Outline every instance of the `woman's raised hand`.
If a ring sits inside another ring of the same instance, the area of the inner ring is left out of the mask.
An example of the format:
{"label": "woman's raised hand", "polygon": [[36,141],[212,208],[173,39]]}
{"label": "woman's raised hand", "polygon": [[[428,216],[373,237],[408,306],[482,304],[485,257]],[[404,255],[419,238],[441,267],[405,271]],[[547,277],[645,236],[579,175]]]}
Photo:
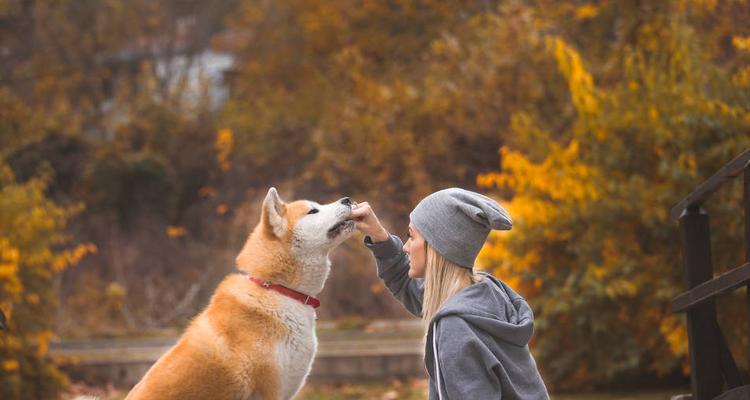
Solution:
{"label": "woman's raised hand", "polygon": [[356,228],[364,234],[370,236],[373,242],[381,242],[389,239],[390,235],[388,231],[383,227],[369,204],[366,202],[356,203],[352,208],[350,219],[355,220]]}

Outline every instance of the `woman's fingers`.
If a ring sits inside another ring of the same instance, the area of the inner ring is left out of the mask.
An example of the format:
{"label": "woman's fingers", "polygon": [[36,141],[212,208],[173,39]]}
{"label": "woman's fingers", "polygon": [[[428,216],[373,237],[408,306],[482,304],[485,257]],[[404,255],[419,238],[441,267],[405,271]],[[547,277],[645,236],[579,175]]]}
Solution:
{"label": "woman's fingers", "polygon": [[373,213],[369,205],[365,202],[357,204],[357,207],[352,209],[351,216],[352,219],[361,220],[366,218],[368,214],[369,214]]}
{"label": "woman's fingers", "polygon": [[363,233],[370,236],[371,239],[378,242],[388,240],[389,234],[381,224],[371,207],[367,202],[353,203],[350,219],[354,220],[356,228]]}

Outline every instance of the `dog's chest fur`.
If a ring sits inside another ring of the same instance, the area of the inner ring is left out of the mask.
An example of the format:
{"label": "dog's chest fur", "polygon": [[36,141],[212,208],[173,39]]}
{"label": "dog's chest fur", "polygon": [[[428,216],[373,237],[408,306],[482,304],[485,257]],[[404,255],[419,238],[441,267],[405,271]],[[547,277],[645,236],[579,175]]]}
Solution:
{"label": "dog's chest fur", "polygon": [[288,329],[288,336],[282,341],[277,344],[276,355],[280,374],[282,399],[290,399],[303,385],[306,377],[310,371],[317,347],[317,338],[315,332],[315,312],[313,308],[294,299],[281,296],[282,305],[279,317]]}

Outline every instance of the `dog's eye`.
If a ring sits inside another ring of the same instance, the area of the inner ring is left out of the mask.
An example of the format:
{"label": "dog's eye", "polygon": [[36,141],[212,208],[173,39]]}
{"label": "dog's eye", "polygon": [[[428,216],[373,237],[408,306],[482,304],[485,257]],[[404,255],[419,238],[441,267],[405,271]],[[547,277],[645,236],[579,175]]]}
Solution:
{"label": "dog's eye", "polygon": [[314,214],[319,212],[319,210],[317,209],[313,209],[315,208],[311,209],[308,213],[309,214]]}

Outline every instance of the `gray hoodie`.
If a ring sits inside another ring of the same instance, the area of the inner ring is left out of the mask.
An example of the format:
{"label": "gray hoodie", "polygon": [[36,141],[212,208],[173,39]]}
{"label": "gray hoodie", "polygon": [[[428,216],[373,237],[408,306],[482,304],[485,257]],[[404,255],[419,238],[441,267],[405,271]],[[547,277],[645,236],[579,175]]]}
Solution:
{"label": "gray hoodie", "polygon": [[[526,301],[502,281],[487,273],[477,271],[484,279],[458,292],[446,301],[430,322],[425,345],[425,364],[429,377],[429,400],[468,399],[474,400],[493,399],[549,399],[547,390],[527,345],[533,333],[533,313]],[[420,278],[414,279],[408,277],[409,264],[408,257],[402,248],[403,243],[398,236],[391,234],[388,241],[373,243],[369,236],[365,236],[364,243],[375,255],[378,275],[396,298],[414,315],[420,317],[424,290],[424,280]]]}

